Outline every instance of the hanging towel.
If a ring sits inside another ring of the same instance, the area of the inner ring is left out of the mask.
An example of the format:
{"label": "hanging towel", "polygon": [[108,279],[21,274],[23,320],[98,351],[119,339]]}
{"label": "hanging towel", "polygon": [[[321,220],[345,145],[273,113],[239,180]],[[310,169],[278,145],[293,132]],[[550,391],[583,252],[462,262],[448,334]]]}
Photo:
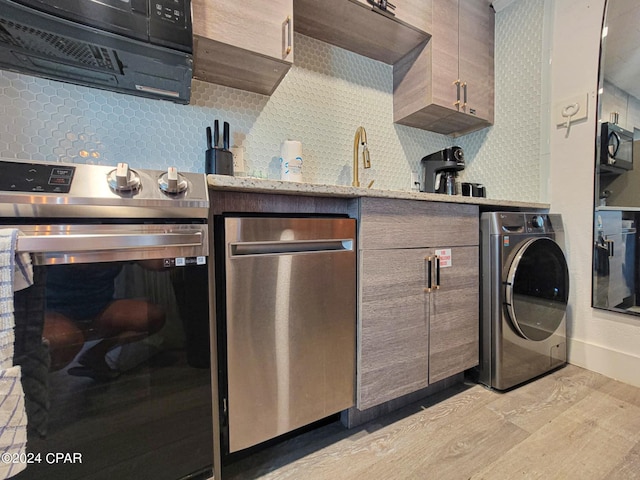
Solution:
{"label": "hanging towel", "polygon": [[14,294],[13,285],[15,263],[15,248],[18,231],[14,229],[2,229],[0,232],[0,371],[13,366],[14,330],[14,307],[13,298]]}
{"label": "hanging towel", "polygon": [[17,229],[0,229],[0,370],[13,366],[14,344],[14,292],[25,288],[33,284],[33,270],[30,253],[17,254],[16,249],[19,232]]}
{"label": "hanging towel", "polygon": [[[5,479],[13,476],[26,468],[26,448],[27,436],[26,431],[27,419],[25,411],[24,396],[21,380],[21,371],[19,366],[15,366],[0,372],[0,451],[3,455],[3,460],[0,464],[0,478]],[[8,453],[10,462],[4,461]]]}
{"label": "hanging towel", "polygon": [[[13,366],[14,342],[14,280],[15,276],[21,276],[28,282],[29,272],[22,258],[17,259],[15,250],[19,232],[15,229],[1,229],[0,234],[0,452],[13,454],[18,460],[25,457],[26,449],[26,433],[27,419],[25,411],[25,402],[21,379],[21,370],[19,366]],[[0,462],[0,478],[4,479],[13,476],[25,468],[26,464]]]}
{"label": "hanging towel", "polygon": [[[20,367],[16,366],[0,372],[0,417],[0,451],[11,456],[11,460],[25,460],[26,444],[26,428],[27,420],[24,405],[24,395],[20,378],[21,374]],[[26,462],[4,462],[0,463],[0,478],[5,479],[13,476],[26,468]]]}
{"label": "hanging towel", "polygon": [[[13,291],[18,291],[28,287],[33,284],[33,269],[30,252],[16,253],[17,241],[20,232],[16,229],[0,229],[0,281],[5,289],[11,287]],[[5,298],[3,294],[0,299]],[[4,289],[0,292],[4,294]]]}
{"label": "hanging towel", "polygon": [[0,332],[0,372],[14,365],[14,353],[15,337],[13,329],[8,329]]}
{"label": "hanging towel", "polygon": [[14,277],[13,282],[13,290],[14,292],[22,290],[32,285],[33,283],[33,268],[31,260],[31,253],[20,253],[15,255]]}

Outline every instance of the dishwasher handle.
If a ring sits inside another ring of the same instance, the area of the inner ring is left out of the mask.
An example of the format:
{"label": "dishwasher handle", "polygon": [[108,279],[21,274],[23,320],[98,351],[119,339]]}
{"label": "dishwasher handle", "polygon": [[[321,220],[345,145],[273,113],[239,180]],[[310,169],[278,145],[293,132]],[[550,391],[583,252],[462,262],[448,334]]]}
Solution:
{"label": "dishwasher handle", "polygon": [[237,242],[229,243],[229,253],[231,258],[260,255],[276,255],[300,253],[315,253],[326,252],[353,251],[354,245],[353,239],[324,239],[322,240],[299,240],[252,242]]}

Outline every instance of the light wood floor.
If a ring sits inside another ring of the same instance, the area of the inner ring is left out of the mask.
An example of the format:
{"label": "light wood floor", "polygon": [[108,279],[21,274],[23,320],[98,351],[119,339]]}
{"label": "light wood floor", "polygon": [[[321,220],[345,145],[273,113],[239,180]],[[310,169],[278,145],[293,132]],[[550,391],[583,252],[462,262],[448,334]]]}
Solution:
{"label": "light wood floor", "polygon": [[444,480],[449,479],[538,479],[621,480],[640,479],[640,390],[592,372],[570,365],[542,378],[506,393],[498,393],[474,384],[460,385],[358,428],[347,430],[336,422],[284,442],[228,466],[224,479],[299,479],[304,480],[351,479],[355,480],[396,479]]}

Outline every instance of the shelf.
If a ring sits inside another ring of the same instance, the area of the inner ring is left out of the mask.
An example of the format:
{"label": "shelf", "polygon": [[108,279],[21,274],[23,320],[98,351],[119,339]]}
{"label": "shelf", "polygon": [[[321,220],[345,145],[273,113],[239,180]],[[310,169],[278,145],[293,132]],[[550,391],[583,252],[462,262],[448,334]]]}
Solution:
{"label": "shelf", "polygon": [[302,34],[388,64],[394,64],[413,49],[430,38],[429,34],[393,16],[355,0],[294,0],[294,29]]}

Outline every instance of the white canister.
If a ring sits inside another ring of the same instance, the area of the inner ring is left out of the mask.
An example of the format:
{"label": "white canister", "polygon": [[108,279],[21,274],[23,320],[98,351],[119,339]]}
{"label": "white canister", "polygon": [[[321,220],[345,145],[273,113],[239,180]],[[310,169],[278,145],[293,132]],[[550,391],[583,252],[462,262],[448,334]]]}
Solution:
{"label": "white canister", "polygon": [[300,141],[292,140],[285,140],[281,146],[280,162],[281,170],[281,180],[298,182],[302,182],[302,166],[303,162],[302,155],[302,145]]}

